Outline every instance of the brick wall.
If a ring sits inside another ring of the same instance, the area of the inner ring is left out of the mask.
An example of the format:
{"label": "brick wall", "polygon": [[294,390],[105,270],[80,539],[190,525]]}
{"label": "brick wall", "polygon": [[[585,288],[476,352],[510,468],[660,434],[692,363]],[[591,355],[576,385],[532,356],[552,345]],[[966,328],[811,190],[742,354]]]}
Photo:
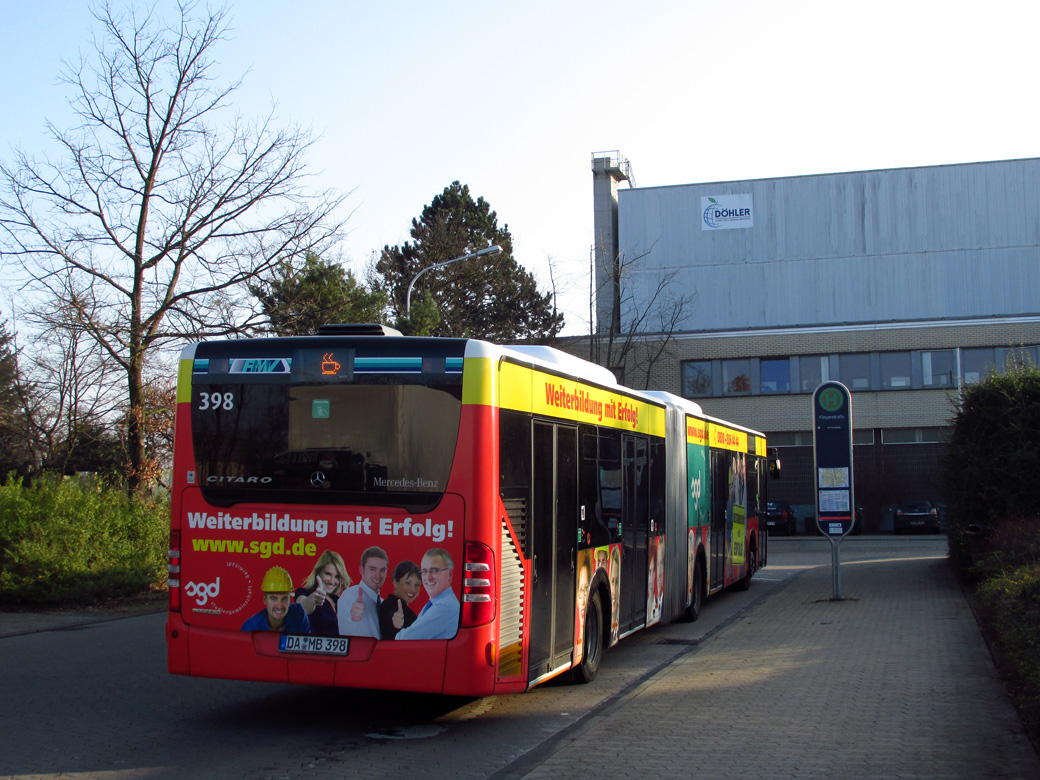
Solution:
{"label": "brick wall", "polygon": [[[865,509],[865,532],[874,532],[878,529],[886,506],[907,498],[922,498],[934,501],[943,501],[943,466],[946,450],[943,444],[923,443],[891,445],[858,445],[853,448],[853,466],[856,503]],[[770,500],[781,500],[797,505],[815,505],[812,446],[784,447],[779,449],[782,466],[781,479],[769,482],[768,491]]]}

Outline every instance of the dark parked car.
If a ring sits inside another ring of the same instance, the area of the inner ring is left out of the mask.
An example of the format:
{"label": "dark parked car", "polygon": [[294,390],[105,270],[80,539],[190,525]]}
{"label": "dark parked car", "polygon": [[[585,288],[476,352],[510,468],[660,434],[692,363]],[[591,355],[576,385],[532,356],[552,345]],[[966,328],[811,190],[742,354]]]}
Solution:
{"label": "dark parked car", "polygon": [[796,533],[796,516],[788,502],[768,502],[764,514],[767,529],[770,534],[785,534],[792,535]]}
{"label": "dark parked car", "polygon": [[896,510],[894,518],[894,530],[896,534],[920,532],[940,533],[940,523],[937,509],[930,501],[917,499],[901,501]]}

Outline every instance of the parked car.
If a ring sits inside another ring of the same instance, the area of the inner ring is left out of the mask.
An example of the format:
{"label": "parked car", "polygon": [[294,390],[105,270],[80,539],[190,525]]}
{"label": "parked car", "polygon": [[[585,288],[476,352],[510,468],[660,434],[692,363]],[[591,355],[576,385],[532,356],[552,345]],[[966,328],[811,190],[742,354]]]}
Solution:
{"label": "parked car", "polygon": [[781,534],[794,535],[797,530],[795,513],[788,502],[767,502],[764,514],[767,529],[770,534]]}
{"label": "parked car", "polygon": [[937,509],[930,501],[918,499],[903,500],[897,506],[894,518],[894,533],[899,534],[905,533],[920,532],[940,533],[940,523]]}

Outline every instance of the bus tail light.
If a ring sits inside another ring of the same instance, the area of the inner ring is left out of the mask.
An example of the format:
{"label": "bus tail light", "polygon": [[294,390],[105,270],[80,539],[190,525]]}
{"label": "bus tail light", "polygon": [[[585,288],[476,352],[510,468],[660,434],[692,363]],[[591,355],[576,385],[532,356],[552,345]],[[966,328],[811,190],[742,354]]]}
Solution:
{"label": "bus tail light", "polygon": [[494,565],[494,556],[489,547],[475,542],[466,542],[460,628],[470,628],[489,623],[494,619],[495,613]]}
{"label": "bus tail light", "polygon": [[171,531],[168,568],[169,610],[173,612],[181,612],[180,563],[180,531]]}

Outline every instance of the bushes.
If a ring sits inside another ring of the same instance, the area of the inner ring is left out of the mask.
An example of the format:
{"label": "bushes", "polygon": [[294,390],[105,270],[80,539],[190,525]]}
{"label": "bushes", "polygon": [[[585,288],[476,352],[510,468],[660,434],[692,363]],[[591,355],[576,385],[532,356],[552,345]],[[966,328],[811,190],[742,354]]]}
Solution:
{"label": "bushes", "polygon": [[1040,517],[1021,515],[998,524],[985,541],[984,552],[978,555],[974,568],[975,577],[984,582],[993,579],[1001,579],[1013,576],[1015,571],[1040,564]]}
{"label": "bushes", "polygon": [[979,621],[1031,738],[1040,741],[1040,508],[1040,371],[1034,366],[1009,368],[1002,377],[994,374],[964,392],[956,417],[948,454],[949,539],[951,559],[962,574],[975,583],[974,604]]}
{"label": "bushes", "polygon": [[83,604],[140,594],[165,582],[168,527],[168,503],[128,497],[121,489],[70,479],[42,480],[29,488],[18,479],[0,487],[0,605]]}
{"label": "bushes", "polygon": [[1040,369],[1034,366],[1008,368],[1004,375],[992,374],[978,384],[965,390],[958,409],[948,450],[946,495],[949,509],[949,539],[951,558],[963,573],[971,573],[975,542],[968,530],[972,524],[993,532],[1008,518],[1040,512],[1040,422]]}

